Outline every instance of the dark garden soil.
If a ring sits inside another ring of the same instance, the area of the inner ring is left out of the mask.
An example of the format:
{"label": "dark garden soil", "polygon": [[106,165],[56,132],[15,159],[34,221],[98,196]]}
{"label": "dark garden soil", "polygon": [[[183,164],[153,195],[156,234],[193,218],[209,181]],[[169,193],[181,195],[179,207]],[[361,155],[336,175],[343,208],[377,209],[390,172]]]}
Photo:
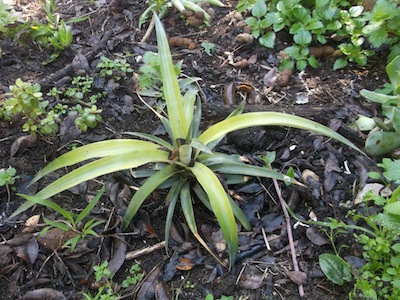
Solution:
{"label": "dark garden soil", "polygon": [[[20,177],[10,198],[4,188],[0,193],[0,299],[18,299],[32,290],[38,294],[23,299],[82,299],[82,292],[95,293],[97,287],[92,267],[106,260],[110,261],[110,269],[116,272],[114,289],[125,299],[204,299],[209,292],[217,298],[231,295],[236,299],[299,299],[298,274],[294,273],[283,214],[272,181],[252,179],[244,185],[229,187],[253,225],[252,232],[240,231],[239,256],[231,272],[219,266],[188,232],[180,212],[176,212],[168,255],[163,247],[165,218],[164,193],[154,193],[141,209],[127,232],[120,233],[118,219],[139,182],[131,177],[128,171],[87,183],[55,197],[55,201],[67,210],[79,212],[104,182],[107,190],[91,216],[107,222],[97,228],[100,237],[84,239],[73,253],[60,246],[68,238],[58,231],[46,241],[37,236],[44,224],[41,218],[36,228],[26,226],[26,220],[35,215],[56,219],[60,217],[50,210],[39,207],[27,211],[11,221],[4,221],[23,201],[15,192],[32,194],[65,172],[58,171],[42,180],[30,190],[24,189],[32,176],[49,162],[67,151],[72,143],[81,144],[121,137],[126,130],[161,134],[158,119],[139,100],[134,91],[134,79],[128,79],[119,84],[103,83],[109,93],[107,98],[97,105],[103,110],[103,123],[85,134],[70,128],[56,136],[40,136],[34,144],[21,142],[23,120],[0,121],[0,168],[15,167]],[[304,116],[329,126],[362,147],[365,137],[362,133],[351,130],[350,125],[358,114],[373,116],[377,114],[375,107],[358,95],[361,88],[374,89],[385,81],[385,53],[380,53],[369,61],[366,69],[351,66],[341,71],[332,71],[333,59],[322,60],[320,68],[294,73],[287,87],[270,86],[268,73],[278,62],[277,54],[290,42],[289,36],[281,35],[274,50],[261,47],[255,42],[246,44],[235,40],[236,36],[244,31],[233,1],[225,1],[227,8],[216,8],[210,27],[198,28],[187,26],[174,9],[163,20],[168,35],[191,38],[196,44],[195,49],[171,48],[175,60],[183,60],[183,74],[200,77],[205,124],[215,123],[230,113],[242,98],[246,99],[246,111],[278,111]],[[219,146],[220,151],[245,155],[254,163],[259,163],[258,155],[275,150],[278,158],[272,167],[285,170],[292,166],[306,188],[281,185],[282,193],[294,212],[306,219],[313,215],[322,221],[331,216],[345,221],[348,210],[357,208],[353,203],[354,197],[367,180],[366,173],[373,164],[359,154],[336,142],[304,131],[284,128],[251,128],[228,136]],[[136,73],[141,63],[140,58],[146,50],[157,50],[154,32],[146,41],[140,42],[148,26],[138,30],[139,15],[146,9],[145,1],[93,1],[61,0],[57,8],[63,19],[89,14],[87,21],[74,24],[74,45],[51,64],[43,65],[51,53],[34,48],[2,45],[3,59],[0,68],[0,101],[17,78],[40,83],[44,94],[54,85],[68,84],[73,76],[86,74],[98,77],[97,64],[101,55],[113,58],[125,56]],[[305,299],[346,299],[352,283],[347,283],[342,287],[331,284],[323,275],[318,264],[318,254],[334,252],[321,230],[295,225],[293,231],[300,270],[308,276],[304,281]],[[196,213],[198,225],[204,238],[216,252],[223,243],[216,221],[201,205],[196,205]],[[128,289],[121,289],[119,285],[128,274],[129,266],[139,263],[144,273],[144,280]],[[45,18],[38,1],[20,0],[16,7],[25,17]],[[337,238],[337,246],[344,245],[342,256],[359,256],[360,252],[353,240],[344,235]],[[215,44],[215,52],[209,57],[201,46],[202,41]],[[250,58],[254,61],[245,68],[234,67],[235,62]],[[220,251],[221,259],[227,259],[226,252]],[[151,104],[155,99],[144,98]],[[233,91],[232,84],[239,90]],[[36,291],[43,288],[54,289]]]}

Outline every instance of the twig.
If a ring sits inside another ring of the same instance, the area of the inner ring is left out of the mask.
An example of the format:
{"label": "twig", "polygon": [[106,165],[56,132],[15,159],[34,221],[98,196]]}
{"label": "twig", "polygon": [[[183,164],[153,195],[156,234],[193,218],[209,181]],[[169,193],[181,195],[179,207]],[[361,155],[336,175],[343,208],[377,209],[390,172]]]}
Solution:
{"label": "twig", "polygon": [[164,247],[165,247],[165,241],[163,241],[151,246],[147,247],[137,250],[126,253],[125,261],[126,260],[130,260],[150,253],[158,250]]}
{"label": "twig", "polygon": [[[278,183],[276,179],[273,179],[273,183],[283,211],[286,223],[288,239],[291,252],[293,266],[295,271],[298,272],[299,268],[297,260],[295,247],[293,237],[291,225],[290,221],[290,217],[286,208],[286,203],[281,194],[281,191]],[[300,297],[304,297],[304,288],[302,284],[298,284],[299,293]]]}
{"label": "twig", "polygon": [[149,38],[154,28],[154,13],[152,17],[152,18],[146,31],[140,42],[143,43]]}

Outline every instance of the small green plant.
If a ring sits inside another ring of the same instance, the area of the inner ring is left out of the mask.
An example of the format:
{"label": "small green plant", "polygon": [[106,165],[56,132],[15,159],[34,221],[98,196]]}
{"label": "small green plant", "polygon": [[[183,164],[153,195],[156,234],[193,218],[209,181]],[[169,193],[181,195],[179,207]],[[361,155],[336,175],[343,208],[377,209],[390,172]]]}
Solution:
{"label": "small green plant", "polygon": [[122,288],[126,288],[133,285],[137,284],[141,279],[143,276],[143,272],[142,274],[140,266],[139,264],[135,264],[133,265],[132,265],[129,271],[130,275],[127,276],[123,281],[121,285]]}
{"label": "small green plant", "polygon": [[[384,169],[382,180],[387,181],[387,188],[391,187],[389,181],[397,186],[389,196],[383,196],[375,194],[371,191],[364,196],[363,201],[366,206],[365,213],[351,213],[354,224],[360,221],[362,225],[350,225],[332,218],[327,222],[316,222],[308,221],[307,223],[331,229],[329,236],[336,254],[323,254],[319,256],[320,266],[326,277],[336,284],[342,285],[344,280],[349,281],[353,278],[355,282],[353,289],[349,295],[350,299],[388,299],[392,300],[400,298],[400,244],[398,238],[400,234],[400,189],[398,185],[400,181],[400,160],[393,160],[386,158],[378,165]],[[339,253],[334,244],[335,234],[349,232],[349,230],[355,231],[354,235],[357,243],[362,246],[362,256],[365,262],[361,268],[352,272],[350,264],[340,257]],[[372,202],[374,209],[381,209],[378,214],[369,214],[369,207]],[[381,177],[380,173],[370,171],[369,176],[376,179]]]}
{"label": "small green plant", "polygon": [[204,51],[207,55],[212,56],[212,54],[215,50],[215,44],[206,42],[202,42],[201,46],[203,47]]}
{"label": "small green plant", "polygon": [[57,212],[67,220],[58,221],[54,221],[44,217],[43,218],[46,224],[49,224],[41,231],[40,235],[44,235],[49,229],[54,228],[58,228],[66,232],[71,231],[75,233],[76,235],[64,243],[63,247],[70,247],[70,251],[73,252],[78,242],[82,239],[89,235],[97,237],[99,235],[93,230],[93,228],[105,222],[101,220],[91,219],[82,225],[81,222],[85,219],[92,209],[99,201],[105,189],[101,189],[98,194],[94,197],[82,211],[82,212],[77,215],[69,211],[67,211],[62,208],[57,204],[51,201],[32,196],[20,195],[27,200],[34,204],[39,204],[47,207]]}
{"label": "small green plant", "polygon": [[[310,45],[325,45],[328,41],[335,46],[337,43],[333,37],[342,42],[337,46],[340,51],[335,53],[336,57],[340,52],[345,57],[339,57],[334,64],[334,69],[344,68],[349,61],[362,66],[366,65],[369,57],[375,54],[373,50],[383,45],[391,46],[392,52],[399,51],[399,43],[400,31],[397,25],[400,17],[400,10],[396,1],[386,0],[377,0],[372,11],[366,11],[362,5],[353,6],[351,2],[345,1],[333,1],[319,0],[314,2],[298,0],[274,0],[266,2],[265,0],[251,1],[239,1],[238,6],[239,11],[251,11],[251,16],[246,19],[247,24],[251,27],[253,36],[258,40],[260,44],[268,48],[273,48],[275,44],[276,32],[286,29],[293,37],[293,44],[284,50],[289,58],[284,57],[281,69],[296,67],[298,70],[302,70],[309,65],[315,68],[319,66],[317,60],[309,49]],[[324,53],[323,57],[334,54],[334,53]],[[371,43],[371,48],[365,45]]]}
{"label": "small green plant", "polygon": [[42,134],[49,134],[58,132],[58,124],[60,121],[59,114],[54,112],[47,114],[46,109],[49,102],[44,100],[41,92],[41,88],[39,84],[33,84],[29,82],[24,82],[18,78],[15,83],[15,85],[10,86],[11,93],[8,95],[11,96],[1,103],[0,111],[3,112],[0,114],[6,121],[17,115],[22,114],[26,121],[23,127],[23,132],[29,132],[35,136],[38,132]]}
{"label": "small green plant", "polygon": [[76,111],[78,115],[74,123],[85,133],[89,128],[93,128],[102,121],[101,114],[102,110],[97,108],[96,104],[98,100],[102,98],[106,95],[105,91],[96,94],[92,93],[93,78],[89,76],[78,76],[73,78],[71,85],[66,88],[64,92],[54,87],[46,95],[54,99],[57,103],[52,109],[49,109],[49,101],[43,99],[40,85],[36,83],[24,82],[20,79],[16,80],[15,85],[10,86],[11,93],[8,94],[9,97],[4,101],[0,103],[0,117],[6,120],[10,120],[17,115],[21,115],[25,121],[22,127],[23,131],[35,136],[39,133],[43,135],[58,133],[60,124],[62,120],[62,116]]}
{"label": "small green plant", "polygon": [[3,0],[0,0],[0,39],[4,38],[3,34],[7,33],[8,30],[7,26],[15,23],[15,22],[18,18],[15,12],[12,8],[12,7],[6,4],[5,5]]}
{"label": "small green plant", "polygon": [[[75,169],[44,188],[35,194],[35,198],[46,199],[82,182],[120,170],[133,169],[134,176],[146,179],[131,199],[122,220],[122,229],[126,231],[132,219],[148,196],[157,188],[167,189],[166,202],[168,207],[165,231],[166,250],[168,247],[169,233],[175,208],[179,200],[184,217],[193,235],[222,265],[226,265],[211,251],[198,232],[193,204],[193,200],[200,201],[214,214],[223,232],[230,258],[230,266],[234,264],[238,246],[238,234],[236,224],[236,218],[246,229],[250,229],[250,225],[244,214],[236,203],[229,195],[223,186],[225,182],[238,182],[238,177],[253,176],[276,179],[294,183],[299,183],[286,175],[274,170],[247,164],[237,155],[228,155],[213,150],[217,145],[229,132],[253,126],[288,126],[312,131],[333,138],[362,153],[353,143],[334,131],[313,121],[292,115],[273,112],[258,112],[242,114],[244,107],[243,103],[226,119],[200,133],[201,113],[201,102],[194,92],[181,94],[166,35],[161,22],[158,17],[154,15],[159,53],[159,59],[163,93],[165,98],[167,115],[153,111],[159,117],[169,136],[169,141],[149,134],[135,132],[125,133],[137,138],[102,141],[83,146],[66,153],[49,164],[37,174],[31,183],[58,169],[92,159],[96,160]],[[34,203],[26,202],[10,216],[13,217],[31,207]],[[144,166],[144,170],[137,169]],[[148,141],[137,139],[142,138]]]}
{"label": "small green plant", "polygon": [[125,60],[127,59],[116,59],[112,60],[104,56],[100,57],[101,62],[97,64],[97,66],[96,67],[100,69],[100,75],[101,77],[106,78],[106,77],[115,79],[115,80],[120,82],[121,78],[126,78],[128,73],[134,72],[132,68],[130,68],[130,64]]}
{"label": "small green plant", "polygon": [[10,167],[6,169],[0,169],[0,187],[14,185],[15,181],[20,177],[16,175],[16,169],[12,167]]}
{"label": "small green plant", "polygon": [[368,118],[364,116],[361,116],[356,123],[361,130],[371,130],[365,143],[365,147],[366,151],[373,155],[383,155],[392,151],[399,147],[400,147],[400,69],[400,56],[398,56],[387,65],[386,70],[390,81],[390,85],[386,85],[386,89],[384,90],[369,91],[364,89],[360,91],[361,95],[369,100],[380,104],[384,120],[377,117],[373,118]]}
{"label": "small green plant", "polygon": [[[104,262],[97,266],[93,267],[95,274],[95,278],[96,282],[101,283],[101,285],[98,290],[95,296],[93,296],[89,293],[83,293],[83,298],[86,300],[112,300],[121,299],[117,292],[114,291],[112,287],[113,285],[112,279],[114,275],[110,271],[108,267],[108,261],[104,261]],[[121,285],[122,288],[127,288],[136,285],[140,281],[144,274],[141,271],[140,265],[135,264],[130,267],[129,274],[123,281]]]}

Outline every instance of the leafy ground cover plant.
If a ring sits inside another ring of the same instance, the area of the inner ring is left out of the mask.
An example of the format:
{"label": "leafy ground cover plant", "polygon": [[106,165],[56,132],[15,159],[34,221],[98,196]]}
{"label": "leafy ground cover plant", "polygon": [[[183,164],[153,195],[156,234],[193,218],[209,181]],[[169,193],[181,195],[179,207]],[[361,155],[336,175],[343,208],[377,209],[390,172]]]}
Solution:
{"label": "leafy ground cover plant", "polygon": [[[392,185],[394,190],[386,195],[380,195],[371,191],[364,195],[363,200],[365,207],[362,213],[349,212],[353,224],[347,224],[332,218],[327,222],[319,222],[307,221],[306,223],[319,226],[330,230],[327,234],[332,244],[335,254],[326,253],[319,256],[319,262],[321,269],[329,280],[338,285],[343,285],[344,281],[354,280],[354,286],[349,295],[349,299],[398,299],[400,295],[400,244],[398,239],[400,232],[400,184],[400,160],[392,160],[385,157],[378,166],[383,168],[383,179],[379,172],[370,172],[369,176],[375,179],[382,179],[385,183],[387,192]],[[355,240],[360,246],[364,263],[362,267],[358,269],[353,268],[349,263],[341,257],[340,250],[335,248],[335,236],[339,234],[346,234],[353,231]]]}
{"label": "leafy ground cover plant", "polygon": [[130,73],[134,71],[131,67],[130,69],[130,64],[125,60],[127,59],[121,59],[117,58],[112,60],[104,56],[100,57],[101,62],[97,64],[96,68],[100,68],[100,76],[104,78],[112,78],[117,81],[120,81],[122,77],[126,78],[129,72]]}
{"label": "leafy ground cover plant", "polygon": [[370,132],[365,143],[365,150],[374,155],[384,155],[400,147],[400,56],[397,56],[387,65],[386,70],[391,84],[387,84],[384,89],[373,91],[366,90],[364,89],[360,91],[361,95],[371,101],[380,104],[383,117],[383,120],[377,117],[369,118],[362,116],[358,119],[356,123],[361,130],[370,130]]}
{"label": "leafy ground cover plant", "polygon": [[[28,132],[35,137],[38,133],[44,135],[58,133],[59,125],[62,121],[62,117],[69,113],[78,113],[74,122],[84,133],[90,128],[94,128],[98,123],[102,121],[101,110],[97,108],[96,103],[98,100],[106,95],[105,91],[96,94],[92,93],[93,78],[89,76],[78,76],[73,78],[71,85],[67,87],[62,91],[54,86],[47,94],[48,100],[45,100],[41,91],[41,86],[37,83],[24,82],[20,79],[16,80],[15,85],[10,86],[11,93],[8,94],[9,97],[4,101],[0,103],[0,117],[6,120],[10,120],[19,114],[26,120],[22,128],[24,132]],[[55,101],[57,103],[50,109],[49,109],[49,100]]]}
{"label": "leafy ground cover plant", "polygon": [[[96,283],[100,286],[95,296],[93,296],[89,293],[83,293],[83,299],[88,300],[113,300],[120,299],[118,292],[113,289],[114,285],[112,280],[113,275],[108,268],[108,261],[104,261],[99,265],[93,267],[95,274]],[[139,264],[133,264],[129,270],[130,275],[129,275],[123,280],[121,284],[121,288],[126,288],[134,286],[142,279],[143,275],[141,268]]]}
{"label": "leafy ground cover plant", "polygon": [[[59,15],[56,11],[58,0],[46,0],[41,3],[46,14],[46,19],[44,22],[27,20],[23,22],[19,21],[16,26],[17,15],[11,9],[11,7],[4,5],[3,1],[0,1],[0,39],[8,38],[24,46],[31,46],[34,44],[41,49],[46,48],[51,49],[51,54],[49,59],[44,64],[52,62],[66,49],[72,45],[73,39],[72,29],[70,24],[85,20],[88,17],[73,18],[66,20],[61,19]],[[8,26],[13,24],[13,26]]]}
{"label": "leafy ground cover plant", "polygon": [[[165,230],[165,238],[167,250],[170,227],[175,208],[179,201],[184,216],[191,232],[206,249],[212,253],[198,232],[193,204],[193,200],[199,200],[214,214],[220,226],[227,244],[231,267],[234,263],[238,247],[238,235],[235,217],[245,229],[250,229],[250,224],[239,207],[226,191],[222,182],[238,182],[238,176],[255,176],[278,179],[287,182],[298,183],[295,179],[274,170],[247,164],[237,155],[228,155],[213,151],[218,142],[230,132],[251,126],[288,126],[312,131],[335,139],[356,150],[362,152],[353,143],[334,131],[313,121],[292,115],[272,112],[258,112],[242,114],[243,106],[239,106],[228,118],[212,126],[201,133],[199,129],[201,118],[201,102],[194,92],[188,92],[181,94],[168,43],[161,21],[154,15],[159,53],[160,68],[167,113],[153,112],[159,117],[169,136],[169,141],[149,134],[133,132],[128,134],[136,138],[128,139],[118,139],[98,142],[80,147],[61,156],[52,162],[39,172],[32,181],[32,184],[55,170],[89,160],[96,159],[64,175],[35,194],[35,198],[47,199],[82,182],[120,170],[133,169],[134,176],[147,178],[131,199],[122,220],[122,229],[127,230],[130,222],[148,196],[158,187],[167,189],[166,203],[168,207]],[[11,218],[31,207],[32,203],[26,202],[12,214]],[[136,170],[145,165],[146,170]]]}
{"label": "leafy ground cover plant", "polygon": [[[365,66],[369,56],[373,55],[375,49],[383,45],[390,45],[394,53],[398,51],[400,31],[398,25],[400,16],[399,1],[377,0],[371,12],[364,8],[363,3],[356,5],[347,1],[329,1],[321,0],[313,2],[298,0],[275,0],[271,1],[259,0],[253,1],[239,1],[237,8],[242,12],[248,10],[252,15],[245,20],[251,29],[253,35],[264,47],[273,48],[275,44],[276,33],[284,29],[292,35],[294,44],[288,47],[284,51],[288,57],[283,57],[281,69],[293,68],[294,66],[301,71],[309,65],[316,68],[318,64],[317,58],[324,57],[345,55],[335,60],[334,69],[339,69],[345,67],[349,61]],[[328,43],[338,47],[339,51],[320,52],[316,53],[311,50],[310,45],[324,45]]]}

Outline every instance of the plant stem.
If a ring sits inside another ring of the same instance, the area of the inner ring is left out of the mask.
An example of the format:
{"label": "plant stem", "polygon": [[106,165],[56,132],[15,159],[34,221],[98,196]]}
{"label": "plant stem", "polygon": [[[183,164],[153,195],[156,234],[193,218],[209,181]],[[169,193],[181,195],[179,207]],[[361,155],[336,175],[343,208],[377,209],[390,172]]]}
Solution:
{"label": "plant stem", "polygon": [[[288,212],[286,208],[286,203],[281,194],[280,186],[279,185],[276,179],[272,179],[274,184],[275,189],[281,205],[284,214],[287,230],[288,239],[291,252],[293,266],[295,271],[298,272],[300,271],[297,260],[295,247],[293,239],[293,235],[290,221],[290,217]],[[298,288],[300,297],[304,297],[304,288],[302,284],[298,284]]]}

